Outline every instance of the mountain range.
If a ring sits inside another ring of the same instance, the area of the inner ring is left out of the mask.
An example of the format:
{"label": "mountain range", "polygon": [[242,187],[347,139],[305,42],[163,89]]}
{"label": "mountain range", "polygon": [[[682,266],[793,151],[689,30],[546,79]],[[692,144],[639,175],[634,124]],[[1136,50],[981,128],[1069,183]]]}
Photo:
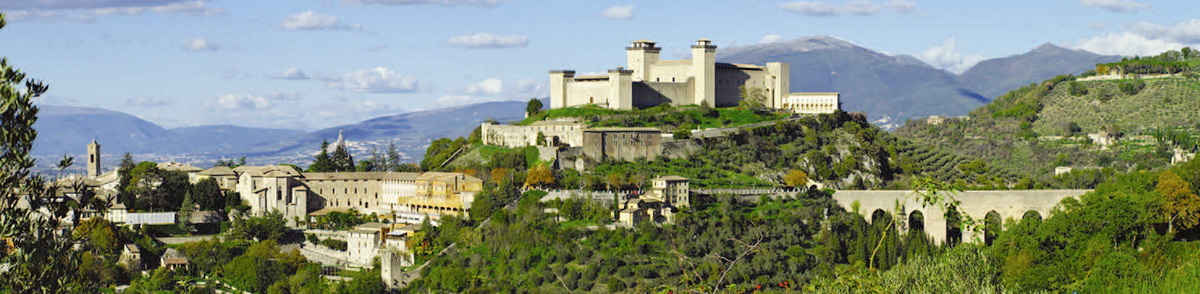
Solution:
{"label": "mountain range", "polygon": [[[719,51],[718,61],[757,64],[777,61],[790,63],[791,89],[795,92],[840,92],[844,111],[864,111],[878,124],[891,128],[903,123],[905,119],[933,115],[963,115],[1007,91],[1060,74],[1084,72],[1098,63],[1120,60],[1119,56],[1103,56],[1080,50],[1070,50],[1048,43],[1023,54],[982,61],[960,75],[933,67],[912,56],[883,54],[828,35],[774,43],[727,48]],[[81,155],[85,149],[84,145],[94,139],[101,143],[106,154],[132,153],[146,155],[138,159],[155,160],[170,159],[204,165],[217,159],[249,156],[251,161],[307,163],[322,140],[335,140],[340,132],[360,159],[371,147],[384,148],[394,142],[407,159],[420,160],[429,141],[437,138],[465,136],[482,121],[489,118],[506,121],[523,118],[525,101],[482,103],[378,117],[355,124],[337,126],[310,132],[300,130],[252,128],[224,125],[167,129],[125,113],[97,108],[43,105],[36,127],[40,133],[33,154],[41,156]],[[118,157],[106,156],[106,164]]]}
{"label": "mountain range", "polygon": [[1095,64],[1119,60],[1120,56],[1104,56],[1081,50],[1071,50],[1047,43],[1024,54],[982,61],[960,75],[936,68],[910,55],[890,55],[864,48],[843,40],[828,36],[797,38],[788,41],[730,48],[718,51],[718,61],[725,62],[761,64],[774,61],[790,63],[790,86],[792,92],[840,92],[843,110],[864,112],[878,123],[888,127],[899,126],[905,119],[933,115],[962,116],[1007,91],[1060,74],[1080,73],[1093,68]]}

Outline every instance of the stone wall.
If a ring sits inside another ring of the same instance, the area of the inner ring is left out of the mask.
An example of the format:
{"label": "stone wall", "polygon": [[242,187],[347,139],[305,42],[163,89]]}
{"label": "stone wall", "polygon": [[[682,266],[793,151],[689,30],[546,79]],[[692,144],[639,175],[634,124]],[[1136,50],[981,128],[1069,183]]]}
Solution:
{"label": "stone wall", "polygon": [[649,160],[654,159],[662,154],[661,131],[653,128],[598,128],[585,130],[584,134],[583,155],[597,161],[614,160],[632,161],[638,158],[643,158]]}
{"label": "stone wall", "polygon": [[[1043,218],[1048,217],[1052,209],[1065,198],[1079,196],[1092,190],[1002,190],[998,191],[965,191],[952,196],[962,202],[957,209],[960,213],[982,222],[988,213],[995,212],[1006,222],[1010,219],[1021,219],[1027,211],[1035,211]],[[947,225],[944,211],[939,207],[922,207],[920,201],[915,197],[907,197],[914,192],[898,190],[876,191],[843,191],[836,191],[833,197],[842,207],[851,210],[857,205],[859,214],[870,222],[873,214],[877,209],[893,215],[898,202],[904,211],[904,219],[897,219],[898,228],[902,231],[907,230],[908,217],[919,211],[924,218],[923,225],[926,233],[939,243],[947,240]],[[982,239],[982,236],[975,236],[973,232],[962,230],[962,242],[972,242],[977,238]]]}

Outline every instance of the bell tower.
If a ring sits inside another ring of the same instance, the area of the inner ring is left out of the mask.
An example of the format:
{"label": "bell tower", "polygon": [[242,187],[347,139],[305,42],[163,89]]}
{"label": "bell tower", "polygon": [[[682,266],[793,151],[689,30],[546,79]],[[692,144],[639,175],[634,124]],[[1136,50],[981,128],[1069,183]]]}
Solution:
{"label": "bell tower", "polygon": [[88,157],[87,166],[87,176],[92,177],[96,177],[100,176],[102,172],[101,165],[101,157],[100,144],[97,143],[95,139],[87,146]]}

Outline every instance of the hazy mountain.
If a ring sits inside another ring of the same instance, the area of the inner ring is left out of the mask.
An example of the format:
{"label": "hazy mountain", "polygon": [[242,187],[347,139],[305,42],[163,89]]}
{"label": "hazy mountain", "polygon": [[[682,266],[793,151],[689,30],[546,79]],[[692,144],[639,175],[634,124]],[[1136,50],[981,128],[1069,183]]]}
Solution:
{"label": "hazy mountain", "polygon": [[233,126],[203,126],[169,129],[165,129],[155,124],[122,112],[97,108],[49,105],[40,105],[39,118],[34,127],[39,131],[33,154],[42,155],[83,154],[87,143],[94,139],[102,145],[102,152],[114,154],[118,153],[187,155],[210,154],[219,156],[227,152],[241,152],[244,147],[301,135],[306,132],[298,130],[252,128]]}
{"label": "hazy mountain", "polygon": [[911,56],[892,56],[867,49],[833,37],[822,36],[796,39],[789,41],[731,48],[718,51],[718,61],[725,62],[760,64],[768,62],[787,62],[790,66],[790,86],[792,92],[840,92],[844,111],[864,111],[871,118],[891,117],[901,122],[907,118],[934,115],[962,115],[986,103],[988,99],[962,86],[953,74],[930,66]]}
{"label": "hazy mountain", "polygon": [[1082,50],[1073,50],[1046,43],[1026,53],[1007,57],[985,60],[975,65],[961,75],[958,79],[966,88],[989,98],[994,98],[1007,92],[1037,81],[1041,81],[1062,74],[1079,74],[1090,69],[1094,69],[1095,64],[1119,61],[1121,56],[1105,56]]}
{"label": "hazy mountain", "polygon": [[133,150],[148,142],[171,136],[170,132],[160,126],[125,113],[97,108],[45,105],[40,105],[39,118],[33,126],[39,131],[32,154],[43,155],[82,154],[86,152],[85,145],[94,139],[102,143],[102,151],[117,150]]}
{"label": "hazy mountain", "polygon": [[484,120],[491,118],[502,122],[520,119],[524,117],[526,101],[503,101],[501,102],[488,102],[379,117],[367,120],[359,123],[332,127],[312,132],[273,144],[265,144],[257,147],[254,155],[279,156],[309,154],[318,150],[321,140],[335,141],[340,131],[358,157],[355,159],[362,159],[366,151],[372,146],[384,151],[389,143],[395,143],[400,151],[408,158],[419,160],[424,154],[424,150],[432,140],[443,137],[465,137]]}

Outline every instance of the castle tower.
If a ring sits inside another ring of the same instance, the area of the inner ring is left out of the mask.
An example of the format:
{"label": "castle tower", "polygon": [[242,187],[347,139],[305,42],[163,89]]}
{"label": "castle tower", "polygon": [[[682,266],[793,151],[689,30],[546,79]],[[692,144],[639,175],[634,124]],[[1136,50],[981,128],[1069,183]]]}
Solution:
{"label": "castle tower", "polygon": [[550,103],[552,109],[562,108],[572,105],[568,103],[568,88],[573,79],[574,79],[575,71],[569,70],[554,70],[550,72],[551,78],[551,85],[550,89],[551,95]]}
{"label": "castle tower", "polygon": [[705,102],[712,107],[717,107],[716,103],[715,86],[716,82],[715,75],[715,55],[717,46],[711,44],[711,40],[705,39],[698,39],[695,45],[691,46],[692,58],[692,75],[695,80],[694,99],[694,103],[698,105]]}
{"label": "castle tower", "polygon": [[627,68],[632,71],[632,81],[643,81],[650,80],[652,76],[651,71],[653,67],[659,60],[661,48],[655,47],[655,42],[643,39],[632,42],[630,47],[626,47],[627,57]]}
{"label": "castle tower", "polygon": [[87,176],[92,177],[96,177],[100,176],[102,172],[101,165],[101,157],[100,146],[95,139],[87,146],[88,157],[87,168]]}

